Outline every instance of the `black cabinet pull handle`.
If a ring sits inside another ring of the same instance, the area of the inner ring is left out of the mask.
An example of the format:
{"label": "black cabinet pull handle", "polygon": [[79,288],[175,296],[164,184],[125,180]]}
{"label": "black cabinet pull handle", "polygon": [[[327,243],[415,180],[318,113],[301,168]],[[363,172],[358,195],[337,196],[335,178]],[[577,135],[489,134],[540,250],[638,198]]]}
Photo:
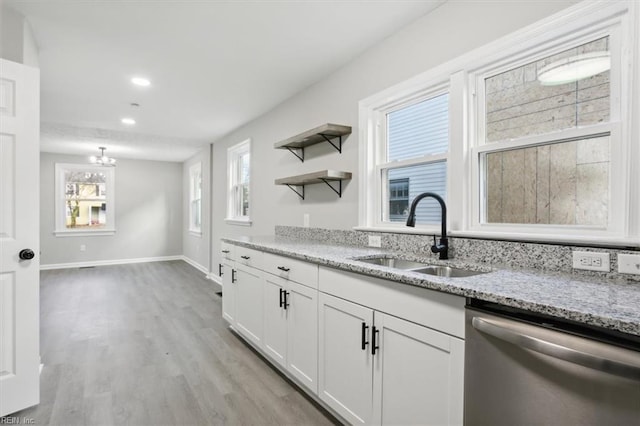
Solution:
{"label": "black cabinet pull handle", "polygon": [[286,311],[289,305],[288,298],[288,297],[290,293],[285,290],[283,290],[284,298],[284,302],[283,307]]}
{"label": "black cabinet pull handle", "polygon": [[289,272],[290,270],[290,268],[287,268],[282,266],[278,266],[277,269],[278,269],[285,272]]}
{"label": "black cabinet pull handle", "polygon": [[221,277],[223,276],[223,272],[222,271],[223,265],[221,264],[219,264],[219,276]]}
{"label": "black cabinet pull handle", "polygon": [[365,322],[362,322],[361,337],[361,348],[362,350],[366,350],[366,346],[370,343],[367,341],[366,340],[366,331],[369,327],[367,326]]}
{"label": "black cabinet pull handle", "polygon": [[248,256],[239,256],[243,259],[248,260],[251,258]]}
{"label": "black cabinet pull handle", "polygon": [[236,281],[236,270],[234,269],[232,269],[232,280],[231,278],[232,283],[235,283]]}
{"label": "black cabinet pull handle", "polygon": [[284,291],[281,287],[279,290],[279,307],[282,308],[284,304],[283,297]]}
{"label": "black cabinet pull handle", "polygon": [[374,326],[372,326],[372,350],[371,354],[374,355],[376,354],[376,350],[380,348],[379,347],[377,344],[377,338],[376,338],[379,332],[379,330]]}
{"label": "black cabinet pull handle", "polygon": [[222,253],[227,254],[231,252],[228,250],[221,250]]}

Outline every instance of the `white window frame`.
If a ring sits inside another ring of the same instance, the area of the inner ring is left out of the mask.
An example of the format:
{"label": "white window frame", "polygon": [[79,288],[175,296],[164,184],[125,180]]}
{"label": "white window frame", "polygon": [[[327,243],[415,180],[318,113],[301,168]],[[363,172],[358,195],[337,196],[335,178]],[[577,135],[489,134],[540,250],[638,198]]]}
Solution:
{"label": "white window frame", "polygon": [[[107,236],[114,235],[116,230],[115,223],[115,168],[88,164],[77,164],[55,163],[55,200],[54,204],[55,208],[55,226],[54,235],[58,237],[99,236]],[[65,186],[65,171],[83,171],[104,173],[106,176],[106,189],[107,220],[104,228],[94,229],[70,229],[66,227],[66,215]]]}
{"label": "white window frame", "polygon": [[[601,245],[623,245],[640,246],[640,186],[631,184],[640,180],[640,144],[632,142],[640,139],[640,125],[632,119],[640,108],[637,86],[640,82],[640,61],[638,51],[638,39],[640,7],[634,2],[584,2],[455,59],[361,101],[359,105],[360,125],[360,182],[359,225],[355,229],[372,231],[435,234],[434,226],[391,227],[376,220],[381,211],[380,180],[376,174],[376,165],[385,142],[384,113],[394,106],[414,100],[430,88],[448,81],[450,123],[447,180],[447,200],[449,231],[455,236],[559,242],[594,243]],[[606,35],[610,36],[610,51],[621,60],[611,65],[611,113],[609,123],[562,131],[563,138],[569,139],[592,134],[610,132],[611,156],[609,222],[607,229],[570,225],[480,224],[481,195],[479,155],[495,148],[530,146],[553,140],[548,135],[532,136],[513,141],[484,144],[483,79]]]}
{"label": "white window frame", "polygon": [[[227,216],[224,221],[229,224],[244,226],[251,226],[251,221],[250,216],[241,214],[241,201],[238,188],[241,171],[239,165],[239,160],[242,155],[250,153],[250,176],[251,174],[251,165],[252,161],[251,156],[251,138],[230,147],[227,151]],[[249,204],[251,207],[252,190],[251,177],[249,180]]]}
{"label": "white window frame", "polygon": [[[200,221],[202,222],[202,162],[193,163],[189,168],[189,233],[200,238],[202,235],[201,223],[197,225],[194,221],[194,204],[196,201],[200,201],[199,206],[199,211]],[[196,198],[196,185],[200,185],[200,191],[199,198]]]}

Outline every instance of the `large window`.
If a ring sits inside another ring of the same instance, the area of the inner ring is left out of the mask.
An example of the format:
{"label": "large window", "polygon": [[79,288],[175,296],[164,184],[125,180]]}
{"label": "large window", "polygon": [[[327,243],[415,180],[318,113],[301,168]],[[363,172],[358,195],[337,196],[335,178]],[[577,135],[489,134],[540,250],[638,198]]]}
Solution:
{"label": "large window", "polygon": [[250,172],[251,168],[250,157],[250,152],[251,140],[246,140],[228,149],[227,155],[228,185],[227,222],[242,225],[250,225]]}
{"label": "large window", "polygon": [[189,171],[189,231],[194,234],[201,235],[202,202],[202,166],[201,161],[190,166]]}
{"label": "large window", "polygon": [[640,191],[633,185],[640,179],[638,131],[632,110],[638,106],[637,91],[633,91],[640,61],[627,52],[638,52],[633,40],[636,11],[634,2],[578,4],[564,17],[554,17],[426,72],[360,102],[360,197],[360,229],[435,233],[439,219],[439,205],[423,201],[418,207],[418,220],[415,230],[402,226],[411,202],[420,192],[431,191],[442,195],[447,203],[450,229],[454,235],[557,241],[628,243],[637,245],[640,228]]}
{"label": "large window", "polygon": [[114,203],[114,168],[79,164],[56,164],[55,184],[56,188],[56,235],[61,236],[86,235],[112,235],[115,230]]}

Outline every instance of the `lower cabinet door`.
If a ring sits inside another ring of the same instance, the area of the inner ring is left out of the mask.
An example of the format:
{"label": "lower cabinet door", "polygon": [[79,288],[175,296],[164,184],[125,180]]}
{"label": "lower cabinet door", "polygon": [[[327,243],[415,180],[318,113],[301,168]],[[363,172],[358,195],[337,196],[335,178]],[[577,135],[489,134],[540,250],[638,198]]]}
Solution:
{"label": "lower cabinet door", "polygon": [[236,298],[235,294],[236,294],[235,284],[232,279],[235,275],[233,262],[225,261],[222,265],[221,271],[223,275],[222,276],[223,296],[222,299],[222,314],[224,319],[228,321],[231,325],[236,326],[235,322]]}
{"label": "lower cabinet door", "polygon": [[396,424],[447,425],[463,424],[463,389],[464,341],[419,325],[388,315],[375,312],[375,325],[379,332],[379,342],[380,350],[374,358],[374,416],[373,423],[387,425]]}
{"label": "lower cabinet door", "polygon": [[287,316],[287,370],[316,395],[318,388],[317,378],[318,374],[318,296],[317,290],[289,281],[286,296],[287,304],[286,308]]}
{"label": "lower cabinet door", "polygon": [[249,267],[236,264],[236,325],[236,330],[258,347],[262,347],[263,329],[263,282],[260,271]]}
{"label": "lower cabinet door", "polygon": [[319,361],[318,396],[351,424],[368,424],[372,422],[373,400],[372,390],[373,364],[371,352],[371,330],[373,323],[373,310],[320,292],[319,297]]}
{"label": "lower cabinet door", "polygon": [[263,348],[267,355],[286,369],[287,337],[287,310],[284,309],[284,292],[286,288],[286,281],[270,274],[265,274],[264,287],[264,325]]}

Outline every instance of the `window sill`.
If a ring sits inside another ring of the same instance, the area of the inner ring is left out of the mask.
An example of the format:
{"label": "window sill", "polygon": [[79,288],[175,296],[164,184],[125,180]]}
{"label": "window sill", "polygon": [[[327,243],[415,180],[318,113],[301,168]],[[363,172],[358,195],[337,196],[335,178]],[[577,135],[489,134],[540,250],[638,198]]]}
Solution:
{"label": "window sill", "polygon": [[189,230],[189,234],[192,236],[200,238],[202,237],[202,232],[200,231],[193,230]]}
{"label": "window sill", "polygon": [[406,234],[429,235],[433,235],[434,233],[439,235],[440,231],[440,225],[434,225],[430,227],[423,226],[411,227],[407,227],[403,225],[398,227],[392,226],[357,226],[352,228],[357,231],[372,232],[389,233]]}
{"label": "window sill", "polygon": [[79,230],[75,231],[65,230],[57,230],[53,232],[56,237],[75,237],[98,236],[110,236],[115,235],[115,229],[103,229],[99,230]]}
{"label": "window sill", "polygon": [[251,226],[253,222],[249,219],[229,218],[224,219],[224,220],[227,224],[231,225],[246,226]]}

